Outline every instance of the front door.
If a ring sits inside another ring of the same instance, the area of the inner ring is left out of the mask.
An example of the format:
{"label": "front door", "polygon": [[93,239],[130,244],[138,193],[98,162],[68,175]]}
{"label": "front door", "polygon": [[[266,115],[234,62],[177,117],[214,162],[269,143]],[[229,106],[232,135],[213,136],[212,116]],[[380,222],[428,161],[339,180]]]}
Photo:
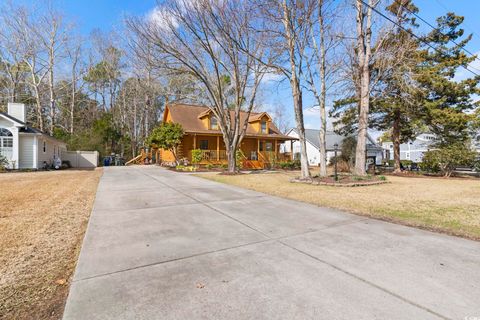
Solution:
{"label": "front door", "polygon": [[265,150],[270,152],[273,151],[273,143],[271,142],[266,142],[265,145]]}

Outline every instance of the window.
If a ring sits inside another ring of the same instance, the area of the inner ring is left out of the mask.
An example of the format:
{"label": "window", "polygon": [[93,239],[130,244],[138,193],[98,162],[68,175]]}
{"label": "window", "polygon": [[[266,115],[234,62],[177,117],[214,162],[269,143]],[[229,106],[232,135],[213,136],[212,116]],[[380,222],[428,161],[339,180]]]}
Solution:
{"label": "window", "polygon": [[273,146],[272,142],[267,142],[265,143],[266,151],[273,151]]}
{"label": "window", "polygon": [[0,136],[5,137],[13,137],[13,135],[8,129],[4,128],[0,128]]}
{"label": "window", "polygon": [[261,124],[261,132],[263,133],[267,133],[267,123],[264,121],[262,121]]}
{"label": "window", "polygon": [[8,129],[4,128],[0,128],[0,147],[3,148],[13,148],[13,135]]}
{"label": "window", "polygon": [[43,141],[43,152],[46,153],[46,141]]}
{"label": "window", "polygon": [[263,141],[260,141],[259,144],[259,151],[263,151]]}
{"label": "window", "polygon": [[212,130],[218,130],[218,121],[217,117],[213,116],[212,116],[210,120],[210,126]]}
{"label": "window", "polygon": [[0,147],[8,148],[12,148],[13,146],[13,138],[7,137],[2,137],[0,141]]}
{"label": "window", "polygon": [[208,140],[200,140],[200,149],[203,150],[208,150]]}

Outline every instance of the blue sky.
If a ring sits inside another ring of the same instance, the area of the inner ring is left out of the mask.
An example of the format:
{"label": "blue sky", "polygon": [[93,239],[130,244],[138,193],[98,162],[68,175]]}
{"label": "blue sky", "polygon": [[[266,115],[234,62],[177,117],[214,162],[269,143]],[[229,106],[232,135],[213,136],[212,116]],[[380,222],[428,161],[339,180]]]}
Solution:
{"label": "blue sky", "polygon": [[[106,32],[111,31],[121,24],[122,18],[126,15],[144,15],[154,8],[156,0],[54,0],[55,4],[66,14],[69,20],[73,20],[83,35],[88,36],[95,28]],[[473,38],[466,48],[473,53],[480,52],[480,20],[477,16],[480,12],[480,1],[472,0],[416,0],[415,3],[420,9],[419,15],[433,25],[437,17],[451,11],[464,16],[465,20],[463,27],[467,33],[474,33]],[[266,87],[261,99],[263,103],[271,105],[280,103],[284,106],[287,117],[293,126],[291,94],[288,82],[284,80],[282,84]],[[314,110],[308,109],[314,102],[307,95],[304,100],[305,108],[305,122],[307,127],[315,128],[319,126],[318,114]],[[21,0],[25,4],[40,7],[44,1],[35,1]],[[429,31],[430,27],[419,21],[421,30]],[[480,61],[476,60],[474,67],[480,70]]]}

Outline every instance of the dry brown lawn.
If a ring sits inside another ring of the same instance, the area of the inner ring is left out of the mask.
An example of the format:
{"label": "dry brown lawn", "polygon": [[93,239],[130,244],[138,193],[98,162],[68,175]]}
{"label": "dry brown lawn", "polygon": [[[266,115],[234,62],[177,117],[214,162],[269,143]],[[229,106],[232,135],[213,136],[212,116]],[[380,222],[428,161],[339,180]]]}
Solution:
{"label": "dry brown lawn", "polygon": [[391,183],[373,186],[357,187],[352,188],[310,185],[288,182],[299,173],[291,172],[254,174],[232,176],[213,174],[203,174],[199,176],[220,182],[231,184],[273,195],[306,202],[321,206],[341,209],[358,214],[394,222],[469,238],[480,240],[480,179],[406,177],[388,176],[387,178]]}
{"label": "dry brown lawn", "polygon": [[92,206],[98,182],[102,172],[101,169],[88,171],[74,170],[21,173],[0,173],[0,319],[57,319],[61,318],[67,294]]}

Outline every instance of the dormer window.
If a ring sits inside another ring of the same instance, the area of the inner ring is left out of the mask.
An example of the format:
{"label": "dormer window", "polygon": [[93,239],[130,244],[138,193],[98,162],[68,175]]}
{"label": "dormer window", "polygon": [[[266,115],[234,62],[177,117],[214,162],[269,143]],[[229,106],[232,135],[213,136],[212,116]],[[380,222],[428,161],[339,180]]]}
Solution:
{"label": "dormer window", "polygon": [[213,130],[218,130],[218,121],[217,117],[213,116],[212,116],[210,120],[210,128]]}
{"label": "dormer window", "polygon": [[262,121],[261,124],[261,133],[265,133],[266,135],[267,131],[267,125],[266,121]]}

